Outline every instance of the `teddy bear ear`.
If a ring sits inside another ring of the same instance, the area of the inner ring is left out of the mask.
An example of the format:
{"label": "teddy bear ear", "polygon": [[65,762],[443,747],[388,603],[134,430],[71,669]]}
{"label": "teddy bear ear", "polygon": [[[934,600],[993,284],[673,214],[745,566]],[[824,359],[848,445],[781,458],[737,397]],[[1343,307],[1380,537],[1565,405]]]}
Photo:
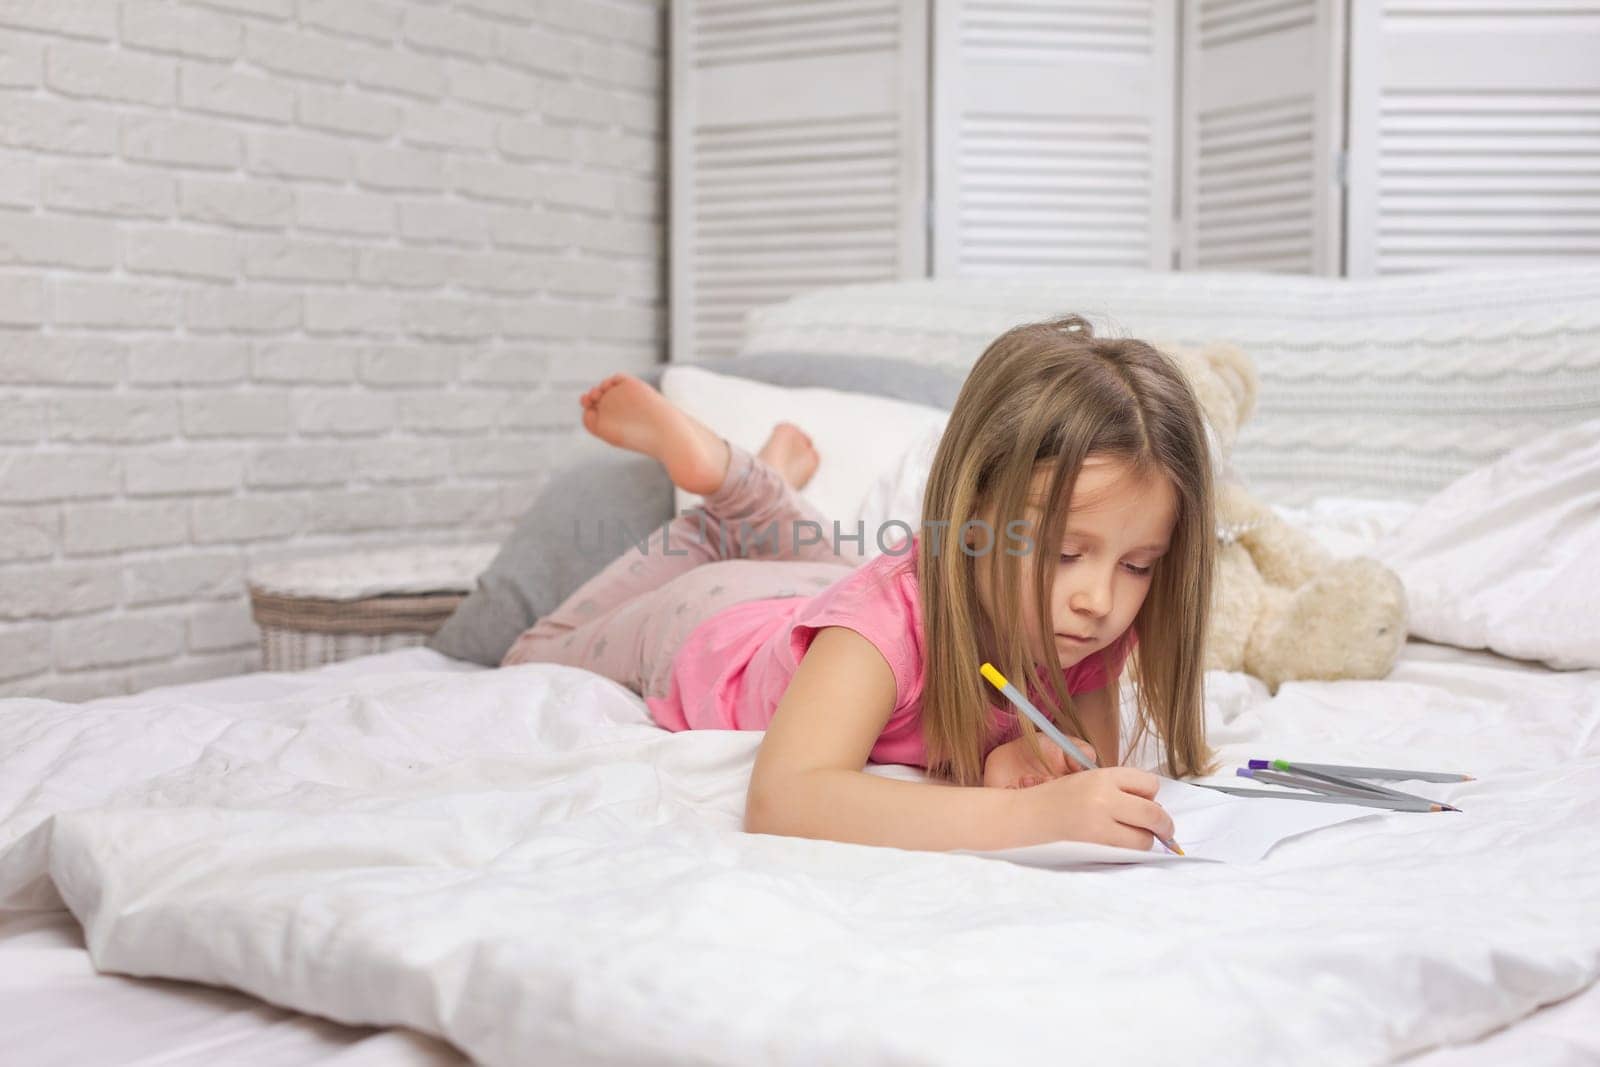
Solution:
{"label": "teddy bear ear", "polygon": [[1203,419],[1205,429],[1207,445],[1212,473],[1213,485],[1219,488],[1225,484],[1243,482],[1233,465],[1230,451],[1224,447],[1210,418]]}
{"label": "teddy bear ear", "polygon": [[1190,384],[1194,386],[1194,376],[1199,364],[1209,362],[1202,351],[1177,343],[1164,340],[1151,340],[1150,345],[1168,358]]}
{"label": "teddy bear ear", "polygon": [[[1203,422],[1215,485],[1242,481],[1231,462],[1232,435],[1243,421],[1253,400],[1256,380],[1254,367],[1242,352],[1230,345],[1214,342],[1198,349],[1162,340],[1149,343],[1168,356],[1202,400]],[[1204,371],[1210,371],[1222,384],[1233,404],[1237,419],[1233,427],[1227,428],[1227,437],[1219,430],[1205,406],[1205,398],[1210,397],[1220,404],[1225,402],[1207,382],[1196,381],[1196,377],[1207,377]],[[1231,369],[1242,364],[1243,373],[1236,373]],[[1239,408],[1241,397],[1246,405],[1244,411]]]}
{"label": "teddy bear ear", "polygon": [[1205,346],[1201,354],[1217,375],[1226,383],[1233,394],[1240,424],[1246,421],[1254,410],[1259,390],[1259,375],[1253,360],[1235,345],[1225,342],[1213,342]]}

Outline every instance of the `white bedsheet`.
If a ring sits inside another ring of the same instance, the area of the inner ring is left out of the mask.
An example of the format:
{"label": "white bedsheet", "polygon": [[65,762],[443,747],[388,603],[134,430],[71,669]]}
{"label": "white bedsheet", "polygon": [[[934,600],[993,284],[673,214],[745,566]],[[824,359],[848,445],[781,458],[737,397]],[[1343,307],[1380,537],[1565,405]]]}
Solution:
{"label": "white bedsheet", "polygon": [[466,1061],[448,1043],[405,1029],[354,1028],[270,1005],[243,993],[180,982],[102,974],[94,969],[77,924],[67,912],[0,913],[0,1033],[5,1036],[0,1061],[18,1067],[99,1067],[103,1065],[166,1067],[303,1067],[462,1067]]}
{"label": "white bedsheet", "polygon": [[[76,1067],[105,1064],[175,1067],[307,1067],[462,1067],[467,1061],[448,1043],[402,1028],[357,1028],[274,1006],[243,993],[182,982],[99,973],[85,950],[83,932],[69,911],[0,911],[0,1034],[4,1034],[6,1063]],[[483,669],[421,648],[407,648],[298,672],[257,672],[97,701],[94,706],[126,708],[173,700],[241,703],[336,687],[361,674],[403,670],[453,672]]]}
{"label": "white bedsheet", "polygon": [[[490,1063],[978,1062],[1058,1054],[1070,1026],[1086,1051],[1124,1062],[1219,1062],[1295,1048],[1297,1062],[1377,1062],[1447,1041],[1469,1041],[1591,985],[1600,971],[1600,867],[1586,814],[1600,789],[1600,671],[1563,672],[1414,641],[1386,682],[1289,683],[1272,702],[1253,678],[1218,672],[1208,677],[1210,729],[1229,766],[1258,755],[1467,768],[1481,779],[1438,791],[1467,810],[1462,817],[1374,816],[1284,842],[1259,865],[1167,865],[1068,872],[1034,870],[992,860],[744,834],[737,829],[757,733],[658,731],[634,695],[590,673],[541,664],[506,671],[362,675],[265,702],[124,701],[78,706],[12,700],[0,706],[0,841],[65,810],[0,857],[0,886],[10,900],[48,907],[57,887],[85,926],[100,968],[229,985],[281,1005],[355,1024],[409,1024]],[[1570,1052],[1551,1027],[1540,1038]]]}

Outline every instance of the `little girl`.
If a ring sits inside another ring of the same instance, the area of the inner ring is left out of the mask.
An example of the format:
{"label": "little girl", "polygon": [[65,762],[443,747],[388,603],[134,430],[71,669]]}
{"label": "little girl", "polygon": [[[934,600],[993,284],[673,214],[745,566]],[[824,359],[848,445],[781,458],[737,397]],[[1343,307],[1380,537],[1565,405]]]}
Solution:
{"label": "little girl", "polygon": [[[1138,715],[1130,748],[1149,730],[1160,742],[1169,776],[1209,773],[1212,755],[1204,739],[1202,652],[1209,619],[1215,550],[1212,470],[1201,408],[1177,365],[1143,341],[1095,338],[1088,322],[1076,316],[1012,328],[987,347],[962,386],[933,461],[916,534],[871,531],[883,553],[867,563],[840,551],[839,531],[797,494],[818,462],[808,438],[784,423],[755,457],[720,437],[632,375],[612,375],[582,397],[584,427],[608,442],[656,457],[677,485],[705,499],[623,555],[519,637],[501,663],[556,662],[594,670],[640,692],[654,720],[665,728],[765,729],[747,793],[745,830],[910,848],[988,850],[1069,838],[1143,849],[1175,830],[1155,798],[1158,778],[1121,765],[1120,675],[1131,654]],[[981,663],[991,661],[1102,766],[1080,768],[982,679]],[[932,781],[914,782],[864,773],[867,761],[922,766]]]}

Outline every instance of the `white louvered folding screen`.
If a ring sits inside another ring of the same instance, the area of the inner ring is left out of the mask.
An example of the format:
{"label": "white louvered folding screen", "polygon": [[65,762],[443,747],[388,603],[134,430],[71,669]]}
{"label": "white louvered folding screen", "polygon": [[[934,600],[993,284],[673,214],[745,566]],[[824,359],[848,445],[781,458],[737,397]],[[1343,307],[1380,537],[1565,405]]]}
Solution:
{"label": "white louvered folding screen", "polygon": [[671,359],[685,362],[735,354],[746,310],[817,286],[923,276],[926,272],[927,0],[677,0],[672,4]]}
{"label": "white louvered folding screen", "polygon": [[941,276],[1008,274],[1076,266],[1171,267],[1172,259],[1174,85],[1177,0],[936,0],[933,6],[933,185],[934,275]]}
{"label": "white louvered folding screen", "polygon": [[1324,274],[1340,273],[1342,191],[1338,163],[1343,140],[1344,0],[1188,0],[1184,3],[1181,155],[1181,268],[1190,269],[1250,270]]}
{"label": "white louvered folding screen", "polygon": [[735,353],[747,311],[820,286],[902,278],[1013,275],[1081,267],[1272,271],[1361,275],[1600,256],[1600,0],[676,0],[672,4],[671,359],[697,360]]}
{"label": "white louvered folding screen", "polygon": [[1352,0],[1348,274],[1370,275],[1519,262],[1556,262],[1600,256],[1600,0]]}

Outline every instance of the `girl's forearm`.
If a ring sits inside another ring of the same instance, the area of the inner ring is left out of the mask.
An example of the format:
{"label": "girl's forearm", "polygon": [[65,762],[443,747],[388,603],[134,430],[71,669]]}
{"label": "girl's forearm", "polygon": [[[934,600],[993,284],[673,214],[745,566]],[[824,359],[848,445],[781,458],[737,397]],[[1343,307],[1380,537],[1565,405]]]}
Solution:
{"label": "girl's forearm", "polygon": [[960,787],[940,782],[909,782],[852,770],[824,769],[792,775],[747,798],[746,831],[883,846],[941,851],[954,849],[995,850],[1035,843],[1024,822],[1019,790],[975,786]]}

